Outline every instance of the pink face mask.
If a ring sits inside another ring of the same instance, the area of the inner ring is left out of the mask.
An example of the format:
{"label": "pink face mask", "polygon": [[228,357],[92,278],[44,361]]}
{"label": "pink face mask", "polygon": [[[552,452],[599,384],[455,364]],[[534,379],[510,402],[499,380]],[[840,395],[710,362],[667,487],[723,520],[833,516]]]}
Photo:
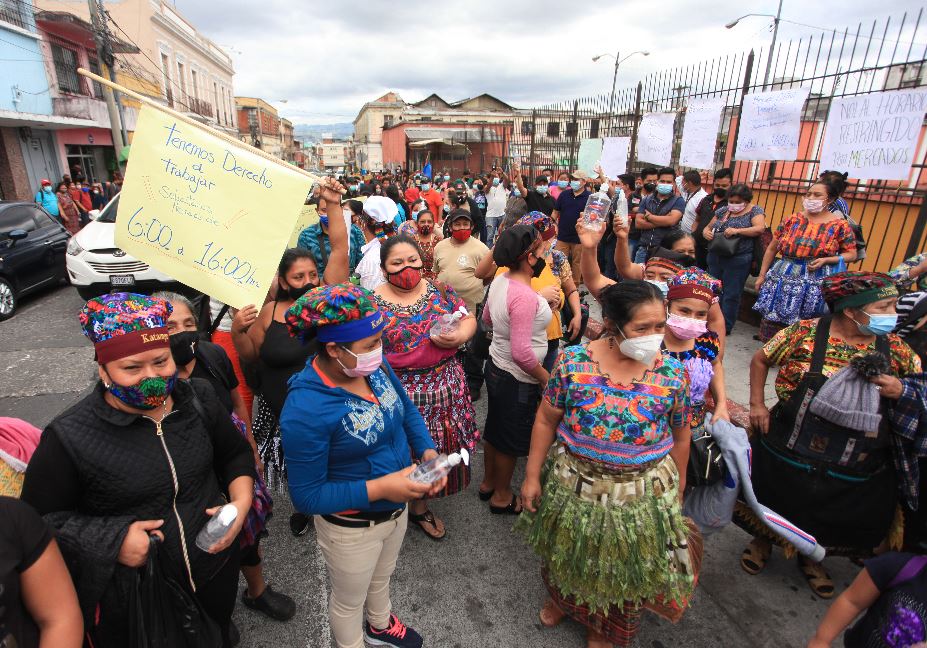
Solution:
{"label": "pink face mask", "polygon": [[369,376],[379,369],[382,363],[382,354],[383,350],[381,346],[369,352],[359,354],[355,354],[346,348],[342,347],[345,351],[355,357],[357,361],[356,367],[352,368],[346,367],[338,360],[344,373],[349,377],[364,377]]}
{"label": "pink face mask", "polygon": [[728,203],[727,208],[729,213],[734,214],[738,214],[742,212],[746,207],[746,203],[740,203],[736,204],[732,203]]}
{"label": "pink face mask", "polygon": [[666,326],[670,329],[675,336],[683,340],[691,340],[703,334],[707,331],[707,322],[703,320],[698,320],[668,313],[666,322]]}
{"label": "pink face mask", "polygon": [[820,199],[812,199],[804,198],[803,201],[803,206],[805,211],[809,213],[814,214],[819,213],[823,211],[825,205],[825,201]]}

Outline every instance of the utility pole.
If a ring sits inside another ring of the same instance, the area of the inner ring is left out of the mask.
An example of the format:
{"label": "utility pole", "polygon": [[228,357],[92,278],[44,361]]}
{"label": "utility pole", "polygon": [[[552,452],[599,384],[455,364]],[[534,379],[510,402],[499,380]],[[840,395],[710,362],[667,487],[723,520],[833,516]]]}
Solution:
{"label": "utility pole", "polygon": [[[99,59],[104,72],[111,81],[115,82],[115,77],[113,72],[114,58],[111,42],[111,37],[102,10],[102,0],[88,0],[93,34],[97,46]],[[121,103],[117,109],[117,98],[111,89],[105,86],[102,88],[110,119],[113,144],[115,150],[117,169],[119,164],[119,157],[127,142],[127,138],[122,117]]]}
{"label": "utility pole", "polygon": [[771,44],[769,54],[767,58],[767,63],[764,78],[764,86],[768,85],[770,81],[770,75],[772,67],[772,63],[775,50],[779,26],[781,19],[783,4],[783,0],[779,0],[777,13],[774,19],[774,24]]}

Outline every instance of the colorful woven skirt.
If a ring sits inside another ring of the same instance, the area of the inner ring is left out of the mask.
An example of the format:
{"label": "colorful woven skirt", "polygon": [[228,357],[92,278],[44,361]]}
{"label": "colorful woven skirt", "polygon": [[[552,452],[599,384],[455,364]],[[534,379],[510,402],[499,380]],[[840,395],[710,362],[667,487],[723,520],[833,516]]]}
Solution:
{"label": "colorful woven skirt", "polygon": [[[396,370],[397,375],[412,401],[419,410],[426,423],[438,453],[450,454],[465,448],[472,453],[479,438],[479,432],[464,370],[456,355],[434,368],[418,370]],[[464,490],[470,484],[470,467],[460,462],[448,475],[447,487],[435,497],[444,497]]]}
{"label": "colorful woven skirt", "polygon": [[[573,619],[603,634],[607,641],[626,646],[635,633],[640,608],[645,607],[673,620],[680,618],[694,590],[701,553],[701,541],[697,531],[682,515],[679,501],[678,474],[673,460],[668,456],[634,470],[614,472],[570,455],[561,444],[552,446],[542,477],[542,497],[536,513],[523,512],[515,526],[526,534],[528,543],[541,558],[544,568],[544,578],[554,602]],[[697,539],[696,546],[690,546],[690,538]]]}
{"label": "colorful woven skirt", "polygon": [[821,283],[823,279],[845,268],[844,264],[824,265],[816,270],[810,270],[807,266],[812,259],[779,258],[773,265],[767,274],[753,309],[762,314],[764,320],[789,325],[803,319],[813,319],[829,312],[822,296]]}

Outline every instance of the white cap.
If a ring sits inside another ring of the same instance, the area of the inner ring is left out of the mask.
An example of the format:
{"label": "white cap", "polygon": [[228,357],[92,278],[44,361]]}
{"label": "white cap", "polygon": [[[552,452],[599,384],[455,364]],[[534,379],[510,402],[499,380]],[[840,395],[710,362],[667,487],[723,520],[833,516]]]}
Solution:
{"label": "white cap", "polygon": [[371,196],[365,201],[363,212],[376,222],[381,223],[389,223],[394,220],[398,212],[398,205],[388,198],[383,196]]}
{"label": "white cap", "polygon": [[447,456],[448,463],[452,466],[456,466],[463,461],[464,465],[469,465],[469,451],[465,448],[461,448],[459,452],[453,453]]}
{"label": "white cap", "polygon": [[231,504],[227,504],[221,508],[217,515],[219,520],[223,526],[230,526],[236,520],[238,513],[237,508]]}

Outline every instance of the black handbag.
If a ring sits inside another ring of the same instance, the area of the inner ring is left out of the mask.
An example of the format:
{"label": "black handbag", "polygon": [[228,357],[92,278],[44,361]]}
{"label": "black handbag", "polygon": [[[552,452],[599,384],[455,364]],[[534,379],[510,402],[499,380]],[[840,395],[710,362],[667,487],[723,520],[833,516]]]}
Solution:
{"label": "black handbag", "polygon": [[708,244],[707,248],[710,253],[714,253],[722,257],[732,257],[737,253],[741,237],[738,235],[730,237],[724,236],[723,232],[716,232],[714,237]]}
{"label": "black handbag", "polygon": [[159,556],[159,538],[151,535],[148,557],[145,566],[136,571],[136,582],[132,592],[129,612],[130,644],[131,648],[220,648],[223,644],[220,630],[217,624],[205,611],[197,599],[166,573]]}
{"label": "black handbag", "polygon": [[703,428],[701,435],[697,437],[693,435],[690,446],[689,461],[687,469],[687,487],[708,486],[720,481],[723,477],[725,468],[725,461],[720,447],[708,430]]}
{"label": "black handbag", "polygon": [[476,316],[477,328],[473,337],[470,341],[470,350],[475,357],[482,360],[488,359],[493,334],[491,326],[484,323],[482,315],[488,298],[490,284],[485,291],[483,300],[476,306]]}

